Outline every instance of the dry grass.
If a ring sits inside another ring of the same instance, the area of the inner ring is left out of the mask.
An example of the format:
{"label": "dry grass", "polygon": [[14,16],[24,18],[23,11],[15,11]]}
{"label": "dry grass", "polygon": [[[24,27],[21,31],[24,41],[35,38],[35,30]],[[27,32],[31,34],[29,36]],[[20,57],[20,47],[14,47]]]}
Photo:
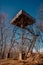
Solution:
{"label": "dry grass", "polygon": [[9,59],[5,60],[7,59],[0,59],[0,65],[43,65],[43,53],[39,53],[41,54],[32,54],[29,58],[28,56],[27,60],[20,60],[22,61],[19,60]]}

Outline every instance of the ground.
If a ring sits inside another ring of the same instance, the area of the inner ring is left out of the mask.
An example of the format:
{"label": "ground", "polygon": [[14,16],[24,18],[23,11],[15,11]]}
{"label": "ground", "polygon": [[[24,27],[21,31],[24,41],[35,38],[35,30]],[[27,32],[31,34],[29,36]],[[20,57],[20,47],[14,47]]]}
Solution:
{"label": "ground", "polygon": [[[9,58],[11,59],[0,59],[0,65],[43,65],[43,53],[39,55],[37,54],[35,54],[35,58],[33,53],[33,57],[31,56],[30,55],[29,59],[25,60],[16,60]],[[31,58],[33,58],[34,56],[34,59]],[[36,59],[36,57],[37,57],[37,58]]]}
{"label": "ground", "polygon": [[43,65],[43,63],[34,63],[30,62],[30,64],[28,61],[24,61],[14,60],[9,59],[7,60],[0,60],[0,65]]}

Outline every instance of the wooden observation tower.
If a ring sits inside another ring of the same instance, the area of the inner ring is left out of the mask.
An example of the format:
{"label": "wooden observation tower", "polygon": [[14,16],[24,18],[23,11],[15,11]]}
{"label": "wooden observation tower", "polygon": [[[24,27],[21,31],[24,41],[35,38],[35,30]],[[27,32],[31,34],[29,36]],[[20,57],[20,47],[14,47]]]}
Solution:
{"label": "wooden observation tower", "polygon": [[[22,29],[22,33],[24,28],[26,30],[29,32],[33,35],[33,39],[29,47],[28,52],[31,52],[34,46],[34,44],[37,38],[37,35],[33,34],[35,33],[29,30],[31,29],[27,29],[26,27],[31,25],[35,23],[35,19],[27,13],[25,11],[21,10],[20,10],[18,14],[11,20],[11,24],[16,26]],[[23,35],[26,33],[22,34],[22,50],[21,53],[23,54],[20,54],[20,60],[22,55],[22,59],[24,59],[25,53],[24,55],[25,52],[23,50],[24,46],[23,48],[25,42],[23,42],[24,38],[23,37]],[[30,40],[29,37],[28,39]],[[27,38],[26,37],[26,39],[27,39]]]}

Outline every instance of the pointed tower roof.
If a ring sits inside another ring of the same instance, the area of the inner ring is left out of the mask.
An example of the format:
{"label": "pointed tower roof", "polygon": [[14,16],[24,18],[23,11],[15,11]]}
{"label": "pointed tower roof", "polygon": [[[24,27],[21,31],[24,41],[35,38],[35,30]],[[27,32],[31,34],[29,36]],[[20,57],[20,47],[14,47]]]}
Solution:
{"label": "pointed tower roof", "polygon": [[20,10],[16,16],[11,20],[11,24],[24,28],[26,27],[24,26],[31,25],[34,23],[35,23],[35,19],[27,13],[25,11],[21,10]]}

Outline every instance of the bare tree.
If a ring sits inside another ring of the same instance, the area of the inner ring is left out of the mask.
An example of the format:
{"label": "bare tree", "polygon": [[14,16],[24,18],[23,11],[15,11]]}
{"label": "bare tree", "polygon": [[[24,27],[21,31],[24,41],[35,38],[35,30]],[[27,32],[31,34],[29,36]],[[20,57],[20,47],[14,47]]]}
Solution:
{"label": "bare tree", "polygon": [[41,5],[38,12],[38,20],[39,22],[37,26],[38,30],[42,33],[42,36],[40,33],[40,38],[43,44],[43,6],[43,5]]}
{"label": "bare tree", "polygon": [[1,55],[0,54],[1,58],[3,58],[5,54],[3,53],[5,53],[6,45],[6,40],[8,36],[9,35],[5,32],[7,32],[6,27],[6,22],[5,24],[6,20],[6,15],[4,14],[0,14],[0,45],[1,49],[0,47]]}

